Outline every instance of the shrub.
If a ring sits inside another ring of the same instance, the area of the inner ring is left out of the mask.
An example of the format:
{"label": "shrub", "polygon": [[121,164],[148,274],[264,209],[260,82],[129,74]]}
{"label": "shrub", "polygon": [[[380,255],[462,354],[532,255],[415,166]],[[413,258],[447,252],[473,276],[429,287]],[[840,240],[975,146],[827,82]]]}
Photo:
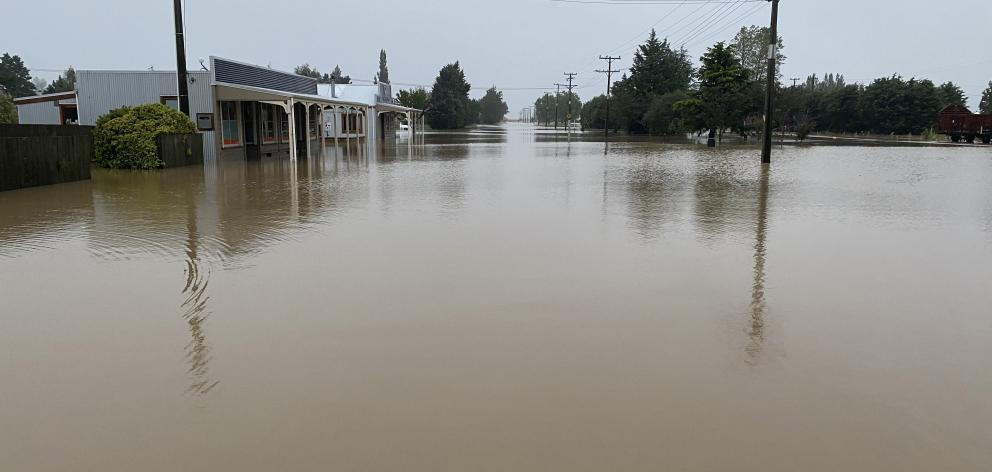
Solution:
{"label": "shrub", "polygon": [[15,104],[10,97],[0,90],[0,124],[17,124],[18,120],[18,116]]}
{"label": "shrub", "polygon": [[160,104],[149,104],[133,107],[124,107],[110,111],[98,119],[93,133],[95,150],[95,164],[102,167],[118,169],[151,169],[164,167],[165,163],[159,157],[156,142],[158,136],[164,134],[191,134],[196,132],[196,127],[189,117],[167,106]]}

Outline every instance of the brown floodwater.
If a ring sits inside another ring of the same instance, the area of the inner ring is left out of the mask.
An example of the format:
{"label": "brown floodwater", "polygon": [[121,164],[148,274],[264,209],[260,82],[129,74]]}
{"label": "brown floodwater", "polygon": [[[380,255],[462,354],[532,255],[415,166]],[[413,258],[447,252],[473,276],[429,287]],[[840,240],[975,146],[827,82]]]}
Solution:
{"label": "brown floodwater", "polygon": [[370,154],[337,150],[310,161],[261,160],[154,172],[95,172],[92,181],[0,193],[0,471],[783,471],[979,471],[992,464],[992,147],[790,147],[778,149],[771,169],[762,170],[754,147],[627,141],[605,147],[591,138],[569,141],[517,125],[427,136],[424,144],[389,146]]}

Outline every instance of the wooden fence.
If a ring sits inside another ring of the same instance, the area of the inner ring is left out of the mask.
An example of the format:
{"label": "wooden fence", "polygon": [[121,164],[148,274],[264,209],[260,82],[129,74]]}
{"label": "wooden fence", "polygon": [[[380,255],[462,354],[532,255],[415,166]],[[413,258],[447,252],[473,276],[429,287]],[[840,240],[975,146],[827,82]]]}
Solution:
{"label": "wooden fence", "polygon": [[160,158],[165,162],[165,167],[168,168],[192,165],[202,165],[204,160],[203,143],[203,136],[199,134],[164,134],[157,137],[157,145]]}
{"label": "wooden fence", "polygon": [[92,127],[85,126],[39,125],[21,125],[1,124],[0,129],[0,191],[90,179],[90,168],[93,157],[93,149]]}

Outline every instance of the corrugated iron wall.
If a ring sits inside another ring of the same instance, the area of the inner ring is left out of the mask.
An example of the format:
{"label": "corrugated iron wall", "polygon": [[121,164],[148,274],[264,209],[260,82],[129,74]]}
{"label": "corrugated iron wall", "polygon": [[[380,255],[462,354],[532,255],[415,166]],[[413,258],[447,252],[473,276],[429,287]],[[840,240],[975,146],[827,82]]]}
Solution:
{"label": "corrugated iron wall", "polygon": [[[93,126],[98,118],[111,110],[124,106],[133,106],[151,103],[160,103],[162,96],[173,96],[177,94],[177,72],[159,71],[99,71],[79,70],[76,83],[80,124]],[[189,87],[191,115],[195,118],[195,113],[214,113],[212,94],[210,83],[210,73],[205,71],[194,71],[189,73],[190,83]],[[215,154],[215,141],[214,132],[203,132],[203,138],[205,155],[209,158]]]}
{"label": "corrugated iron wall", "polygon": [[61,116],[58,101],[50,101],[46,102],[42,102],[17,105],[18,121],[19,124],[38,124],[55,125],[60,124]]}

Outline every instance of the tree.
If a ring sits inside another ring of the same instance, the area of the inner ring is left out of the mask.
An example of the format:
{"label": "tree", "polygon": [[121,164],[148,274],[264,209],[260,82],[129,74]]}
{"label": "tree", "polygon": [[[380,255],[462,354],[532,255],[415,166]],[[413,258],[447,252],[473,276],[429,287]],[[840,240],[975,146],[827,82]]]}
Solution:
{"label": "tree", "polygon": [[387,59],[385,50],[384,49],[380,51],[379,64],[379,71],[376,77],[378,82],[389,83],[389,74],[387,64]]}
{"label": "tree", "polygon": [[992,114],[992,81],[990,81],[987,89],[983,93],[979,108],[981,114]]}
{"label": "tree", "polygon": [[[768,27],[753,26],[747,27],[742,27],[730,44],[730,49],[741,64],[749,73],[749,77],[756,82],[764,82],[767,75],[768,53],[770,31]],[[777,66],[776,70],[778,75],[777,80],[781,77],[781,67],[787,57],[780,52],[784,49],[784,43],[780,35],[778,40],[776,59]]]}
{"label": "tree", "polygon": [[702,65],[698,73],[699,87],[696,97],[700,102],[697,108],[702,114],[694,120],[710,130],[711,137],[715,132],[730,128],[736,128],[743,125],[743,118],[747,113],[745,105],[748,101],[747,91],[750,85],[749,74],[729,48],[721,41],[709,49],[701,58]]}
{"label": "tree", "polygon": [[45,79],[38,77],[34,77],[31,81],[37,93],[47,93],[42,91],[46,90],[49,85]]}
{"label": "tree", "polygon": [[480,101],[480,121],[484,124],[497,124],[502,122],[508,110],[508,106],[503,99],[503,94],[494,87],[488,89],[485,95]]}
{"label": "tree", "polygon": [[321,75],[317,69],[312,67],[307,63],[302,65],[298,66],[294,69],[294,73],[302,76],[309,77],[317,79],[321,79]]}
{"label": "tree", "polygon": [[430,96],[426,89],[422,88],[415,88],[417,89],[401,90],[397,93],[397,101],[401,106],[423,110],[427,108]]}
{"label": "tree", "polygon": [[35,86],[32,82],[30,72],[24,64],[20,57],[16,55],[11,56],[9,53],[4,53],[0,58],[0,85],[10,97],[16,98],[34,95],[36,94]]}
{"label": "tree", "polygon": [[45,94],[64,92],[70,92],[75,90],[76,74],[74,69],[70,66],[63,75],[61,75],[43,90]]}
{"label": "tree", "polygon": [[470,115],[468,94],[471,88],[470,84],[466,81],[464,72],[460,67],[459,61],[445,66],[440,71],[431,90],[429,103],[425,115],[430,126],[434,129],[456,129],[463,128],[469,120]]}
{"label": "tree", "polygon": [[0,124],[17,124],[18,120],[18,116],[15,104],[13,102],[10,96],[0,90]]}
{"label": "tree", "polygon": [[330,75],[326,77],[326,83],[341,84],[351,84],[352,82],[349,76],[343,76],[342,72],[340,67],[336,65],[334,69]]}
{"label": "tree", "polygon": [[686,49],[673,50],[667,40],[662,41],[658,39],[654,29],[644,44],[640,45],[636,51],[630,71],[629,83],[635,93],[642,98],[656,94],[664,94],[688,89],[694,71]]}
{"label": "tree", "polygon": [[950,81],[940,85],[937,90],[941,100],[942,106],[955,105],[959,105],[966,106],[967,98],[962,88]]}
{"label": "tree", "polygon": [[673,106],[677,103],[691,98],[685,91],[678,91],[663,95],[659,95],[654,98],[649,106],[647,111],[644,116],[644,121],[650,133],[656,135],[675,135],[683,133],[687,131],[679,115]]}
{"label": "tree", "polygon": [[476,99],[470,99],[466,102],[465,121],[466,126],[478,124],[480,120],[481,112],[481,105],[480,100]]}

